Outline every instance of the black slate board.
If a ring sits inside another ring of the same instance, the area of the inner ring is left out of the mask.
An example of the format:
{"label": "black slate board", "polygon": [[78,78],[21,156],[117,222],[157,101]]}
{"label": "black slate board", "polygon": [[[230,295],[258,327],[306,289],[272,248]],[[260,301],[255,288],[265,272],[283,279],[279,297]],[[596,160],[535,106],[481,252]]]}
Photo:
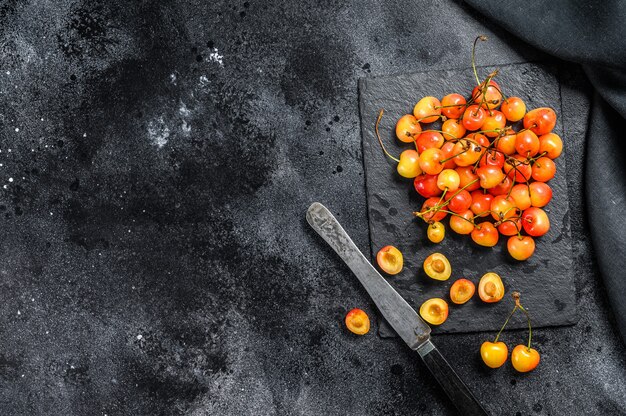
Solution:
{"label": "black slate board", "polygon": [[[450,303],[449,319],[441,326],[434,328],[434,333],[449,333],[497,330],[512,307],[509,295],[513,290],[521,291],[523,304],[530,310],[535,327],[553,326],[574,324],[577,320],[567,186],[565,157],[556,159],[557,176],[549,183],[553,190],[553,199],[545,209],[551,219],[551,229],[546,235],[536,240],[536,253],[527,262],[517,262],[507,254],[506,239],[501,237],[497,247],[486,249],[475,244],[469,236],[458,235],[450,230],[445,218],[446,237],[440,245],[429,242],[426,236],[426,223],[413,217],[412,212],[419,209],[424,199],[415,191],[411,180],[401,178],[395,171],[395,162],[387,158],[381,150],[374,131],[375,120],[381,107],[386,110],[380,126],[381,137],[393,155],[413,145],[399,142],[395,136],[395,122],[401,115],[412,112],[413,105],[421,98],[428,95],[441,97],[454,91],[467,96],[475,83],[472,69],[425,72],[384,77],[368,77],[359,81],[361,123],[372,256],[382,247],[388,244],[397,246],[404,254],[405,268],[399,275],[389,276],[388,280],[416,310],[428,298],[441,297],[449,301],[449,287],[457,278],[465,277],[476,283],[485,272],[494,271],[503,278],[507,294],[502,302],[489,305],[483,303],[477,295],[465,305],[460,306]],[[556,110],[558,117],[555,132],[563,137],[566,149],[568,139],[562,136],[560,86],[554,70],[546,66],[531,63],[503,66],[496,78],[504,93],[510,96],[519,96],[526,102],[528,109],[549,106]],[[439,282],[428,278],[422,271],[422,262],[430,254],[437,251],[444,253],[451,261],[453,273],[449,281]],[[380,336],[395,336],[393,330],[382,319],[379,329]],[[527,323],[520,316],[509,323],[509,328],[525,328]],[[478,68],[482,78],[495,68]]]}

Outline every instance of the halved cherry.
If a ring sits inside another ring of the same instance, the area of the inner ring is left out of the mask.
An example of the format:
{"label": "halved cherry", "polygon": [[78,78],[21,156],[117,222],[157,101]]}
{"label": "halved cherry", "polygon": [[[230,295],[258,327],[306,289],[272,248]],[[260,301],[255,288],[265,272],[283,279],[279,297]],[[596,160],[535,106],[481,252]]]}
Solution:
{"label": "halved cherry", "polygon": [[501,108],[502,112],[508,120],[512,122],[516,122],[522,119],[526,112],[526,106],[524,102],[521,98],[517,97],[510,97],[503,101]]}
{"label": "halved cherry", "polygon": [[444,138],[441,133],[436,131],[428,130],[421,133],[417,138],[415,143],[418,151],[421,155],[426,149],[435,148],[441,148],[444,143]]}
{"label": "halved cherry", "polygon": [[563,149],[563,145],[562,141],[560,137],[554,133],[550,133],[543,135],[539,136],[540,146],[539,153],[545,153],[546,156],[552,159],[558,158],[561,154]]}
{"label": "halved cherry", "polygon": [[532,166],[532,178],[540,182],[546,182],[550,180],[555,176],[556,172],[556,166],[553,160],[549,158],[544,156],[537,159]]}
{"label": "halved cherry", "polygon": [[443,123],[441,129],[445,140],[449,140],[460,139],[465,135],[466,131],[465,127],[458,121],[460,120],[450,118]]}
{"label": "halved cherry", "polygon": [[491,204],[493,200],[494,196],[490,194],[485,193],[481,190],[477,190],[472,192],[471,191],[472,203],[470,207],[475,216],[484,217],[490,215]]}
{"label": "halved cherry", "polygon": [[440,298],[432,298],[425,301],[421,306],[419,312],[421,317],[427,322],[432,325],[440,325],[445,322],[448,316],[449,308],[447,302]]}
{"label": "halved cherry", "polygon": [[533,237],[527,236],[514,235],[509,238],[507,244],[507,248],[510,255],[515,259],[521,261],[525,260],[531,257],[535,250],[535,243]]}
{"label": "halved cherry", "polygon": [[459,94],[454,93],[446,95],[442,98],[441,103],[442,108],[441,113],[450,119],[457,119],[462,116],[464,107],[466,103],[466,98]]}
{"label": "halved cherry", "polygon": [[403,142],[410,143],[415,141],[415,140],[420,134],[422,130],[420,124],[414,116],[410,114],[406,114],[399,119],[396,125],[396,135],[399,140]]}
{"label": "halved cherry", "polygon": [[499,234],[497,230],[492,223],[488,222],[482,222],[484,223],[477,224],[474,229],[471,233],[471,237],[474,242],[479,245],[486,247],[492,247],[496,245],[499,238]]}
{"label": "halved cherry", "polygon": [[531,207],[523,211],[522,218],[522,224],[525,232],[531,236],[536,237],[542,236],[548,232],[550,228],[550,222],[548,217],[546,213],[543,209],[535,207]]}
{"label": "halved cherry", "polygon": [[442,281],[446,280],[450,277],[451,273],[451,267],[449,262],[445,255],[438,253],[433,253],[424,260],[423,267],[427,275],[433,279]]}
{"label": "halved cherry", "polygon": [[505,289],[503,283],[499,275],[492,272],[488,272],[482,276],[479,282],[478,288],[478,292],[479,296],[484,302],[488,303],[492,303],[500,301],[504,297]]}
{"label": "halved cherry", "polygon": [[534,207],[543,207],[549,203],[552,197],[552,190],[549,185],[542,182],[534,182],[530,184],[530,188],[529,192],[531,204]]}
{"label": "halved cherry", "polygon": [[498,368],[502,366],[506,361],[508,357],[508,349],[506,345],[502,341],[494,342],[485,341],[481,346],[480,351],[482,360],[488,367],[493,368]]}
{"label": "halved cherry", "polygon": [[451,216],[449,224],[452,230],[459,234],[466,235],[471,233],[474,229],[474,224],[473,222],[474,214],[471,210],[467,210],[463,212],[456,215]]}
{"label": "halved cherry", "polygon": [[399,274],[403,267],[403,256],[401,252],[395,246],[387,245],[379,250],[376,257],[378,266],[386,273],[392,275]]}
{"label": "halved cherry", "polygon": [[417,151],[410,149],[408,149],[403,151],[400,155],[399,161],[397,167],[397,172],[402,176],[406,178],[414,178],[422,173],[422,172],[419,166],[419,155]]}
{"label": "halved cherry", "polygon": [[463,304],[471,299],[475,292],[475,287],[474,283],[467,279],[462,278],[455,281],[450,288],[450,298],[453,303],[458,304]]}
{"label": "halved cherry", "polygon": [[441,222],[437,221],[429,224],[427,231],[427,236],[430,241],[434,243],[440,243],[444,239],[445,235],[445,226]]}
{"label": "halved cherry", "polygon": [[422,98],[414,107],[413,114],[417,120],[423,123],[428,124],[433,122],[439,119],[441,114],[441,103],[437,98],[430,96]]}
{"label": "halved cherry", "polygon": [[479,130],[484,122],[486,114],[485,110],[477,105],[470,105],[465,111],[462,118],[462,123],[464,127],[468,130],[472,131]]}
{"label": "halved cherry", "polygon": [[353,333],[359,335],[364,335],[369,332],[370,326],[370,321],[368,315],[362,310],[358,308],[354,308],[348,312],[345,318],[345,323],[347,328]]}
{"label": "halved cherry", "polygon": [[423,197],[428,198],[441,195],[442,191],[437,187],[437,175],[422,174],[417,176],[414,180],[414,187],[417,192]]}
{"label": "halved cherry", "polygon": [[519,372],[527,372],[531,371],[537,367],[540,361],[540,356],[538,351],[525,345],[517,345],[513,350],[511,356],[511,362],[514,368]]}
{"label": "halved cherry", "polygon": [[545,107],[539,108],[530,111],[524,116],[523,121],[524,128],[529,130],[538,135],[543,135],[551,132],[555,126],[556,122],[556,114],[553,109]]}

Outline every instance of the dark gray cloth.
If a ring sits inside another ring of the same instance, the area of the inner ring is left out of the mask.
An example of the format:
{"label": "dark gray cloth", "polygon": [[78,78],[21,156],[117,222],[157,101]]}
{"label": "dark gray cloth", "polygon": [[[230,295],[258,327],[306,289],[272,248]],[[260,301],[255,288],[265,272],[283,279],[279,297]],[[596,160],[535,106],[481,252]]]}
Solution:
{"label": "dark gray cloth", "polygon": [[587,212],[596,256],[622,339],[626,343],[626,303],[622,300],[626,291],[626,226],[624,207],[626,191],[626,171],[625,166],[626,146],[623,141],[623,133],[626,126],[626,9],[621,1],[596,2],[543,1],[526,2],[522,5],[492,0],[468,0],[469,4],[516,36],[542,50],[559,58],[581,64],[597,92],[594,96],[587,139],[585,184]]}

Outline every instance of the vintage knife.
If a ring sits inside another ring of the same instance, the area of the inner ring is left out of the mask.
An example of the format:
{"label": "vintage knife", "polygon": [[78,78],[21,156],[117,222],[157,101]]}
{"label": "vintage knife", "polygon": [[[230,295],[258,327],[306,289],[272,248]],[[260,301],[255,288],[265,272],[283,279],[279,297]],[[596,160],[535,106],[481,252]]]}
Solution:
{"label": "vintage knife", "polygon": [[471,416],[488,414],[430,340],[430,328],[407,302],[398,294],[362,254],[336,219],[324,205],[316,202],[311,205],[307,211],[306,216],[307,221],[334,250],[355,274],[373,300],[384,317],[410,348],[418,352],[424,362],[449,397],[463,415]]}

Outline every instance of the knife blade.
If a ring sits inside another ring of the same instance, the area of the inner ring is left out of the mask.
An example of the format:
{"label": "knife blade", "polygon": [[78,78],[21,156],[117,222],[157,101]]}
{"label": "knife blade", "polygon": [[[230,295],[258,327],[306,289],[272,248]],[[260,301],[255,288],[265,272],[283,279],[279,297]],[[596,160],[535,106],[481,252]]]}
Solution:
{"label": "knife blade", "polygon": [[392,327],[411,349],[417,351],[421,358],[447,394],[462,414],[471,416],[488,414],[482,406],[430,340],[431,329],[414,310],[377,271],[357,247],[343,228],[329,210],[322,203],[315,202],[308,209],[306,215],[307,221],[316,232],[326,241],[348,266],[357,277],[378,308],[381,313]]}

